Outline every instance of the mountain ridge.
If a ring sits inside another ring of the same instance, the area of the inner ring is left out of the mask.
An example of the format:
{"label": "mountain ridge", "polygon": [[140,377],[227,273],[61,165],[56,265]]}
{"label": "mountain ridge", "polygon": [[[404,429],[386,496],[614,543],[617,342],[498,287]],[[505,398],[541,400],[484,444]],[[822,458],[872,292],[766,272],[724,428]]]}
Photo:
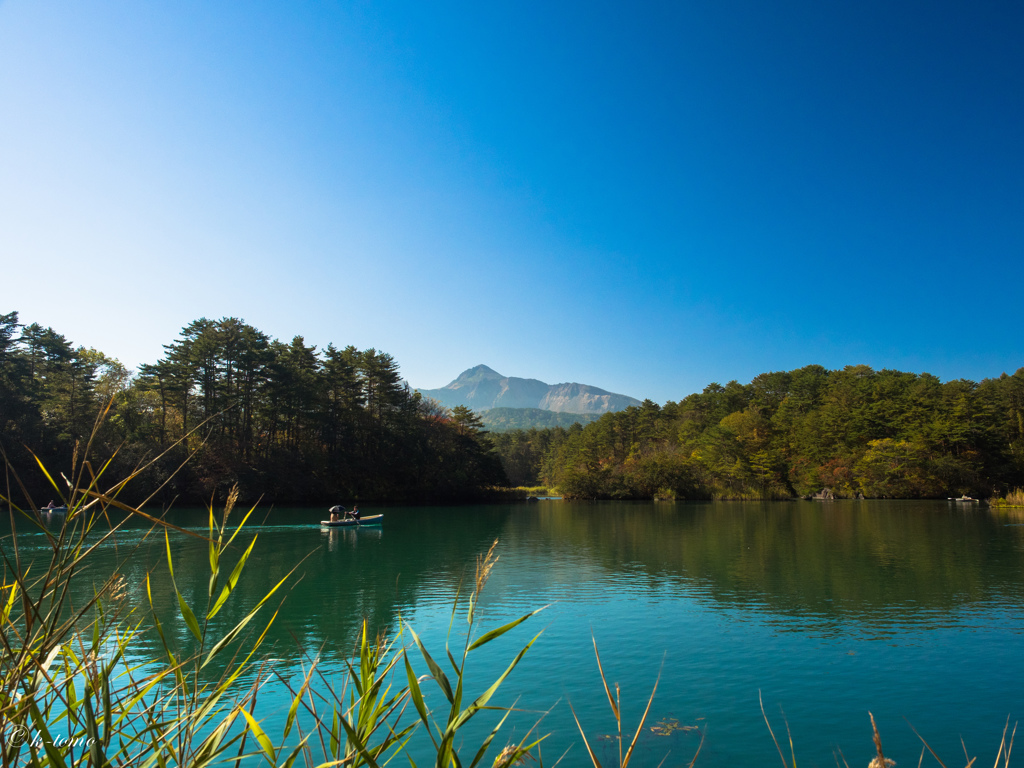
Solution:
{"label": "mountain ridge", "polygon": [[551,385],[539,380],[504,376],[485,365],[481,364],[464,371],[445,387],[434,389],[419,389],[422,395],[433,399],[449,408],[461,405],[480,411],[495,408],[530,408],[562,413],[587,414],[601,414],[640,405],[640,401],[628,396],[610,392],[591,385],[570,382]]}

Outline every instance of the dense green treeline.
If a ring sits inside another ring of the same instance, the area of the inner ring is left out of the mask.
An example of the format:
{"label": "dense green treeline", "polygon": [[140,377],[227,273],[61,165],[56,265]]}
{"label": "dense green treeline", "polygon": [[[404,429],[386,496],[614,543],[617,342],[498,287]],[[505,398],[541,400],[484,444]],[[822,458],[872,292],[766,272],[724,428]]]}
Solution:
{"label": "dense green treeline", "polygon": [[[709,385],[703,392],[660,406],[649,400],[586,425],[487,434],[480,419],[466,408],[445,409],[407,388],[389,354],[355,347],[316,349],[297,336],[287,345],[234,318],[197,320],[185,327],[159,360],[134,374],[99,351],[77,347],[51,328],[20,324],[15,312],[0,315],[0,444],[16,469],[33,466],[29,448],[48,466],[68,466],[94,430],[93,456],[115,456],[113,470],[123,476],[142,461],[164,454],[136,488],[139,494],[160,490],[159,499],[205,500],[239,482],[248,495],[292,503],[366,499],[435,501],[471,498],[492,485],[556,486],[567,496],[582,498],[783,498],[831,488],[839,496],[895,497],[992,496],[1024,485],[1024,370],[978,383],[857,366],[831,371],[819,366],[762,374],[748,384]],[[37,486],[40,497],[53,494]]]}
{"label": "dense green treeline", "polygon": [[838,371],[812,365],[798,370],[761,374],[748,384],[709,385],[703,392],[660,407],[650,400],[582,427],[514,432],[492,436],[512,484],[558,486],[568,498],[649,498],[660,495],[682,498],[781,498],[814,493],[827,486],[840,496],[919,498],[968,494],[987,497],[1024,484],[1024,370],[978,383],[962,380],[943,382],[931,375],[850,366]]}
{"label": "dense green treeline", "polygon": [[[114,456],[113,475],[123,477],[142,461],[165,454],[135,487],[137,493],[152,493],[166,480],[158,498],[198,501],[222,494],[237,481],[248,496],[263,495],[267,502],[311,502],[360,500],[434,500],[472,498],[490,486],[506,484],[504,473],[478,418],[466,408],[445,409],[415,393],[401,379],[396,362],[386,353],[352,347],[317,349],[298,335],[287,345],[234,318],[196,320],[183,329],[158,362],[142,366],[137,376],[100,352],[75,346],[53,329],[18,323],[18,313],[0,314],[0,441],[15,469],[32,466],[31,449],[50,467],[67,467],[93,434],[92,456]],[[50,489],[35,488],[43,502],[53,494]]]}

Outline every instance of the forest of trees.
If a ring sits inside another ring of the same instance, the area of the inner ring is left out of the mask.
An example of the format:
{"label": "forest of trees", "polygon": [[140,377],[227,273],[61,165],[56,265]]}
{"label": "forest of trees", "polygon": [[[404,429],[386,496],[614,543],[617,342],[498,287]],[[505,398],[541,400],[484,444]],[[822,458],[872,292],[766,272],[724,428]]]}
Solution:
{"label": "forest of trees", "polygon": [[790,498],[830,488],[839,496],[896,497],[994,496],[1024,485],[1024,370],[980,383],[857,366],[832,371],[815,365],[788,372],[764,373],[747,384],[708,385],[703,392],[660,406],[649,400],[588,424],[488,434],[478,416],[465,407],[447,409],[409,389],[390,355],[371,349],[308,346],[300,335],[285,344],[234,318],[192,321],[165,349],[164,357],[134,373],[96,350],[77,347],[51,328],[18,323],[18,313],[0,314],[0,445],[14,469],[44,501],[54,494],[42,483],[30,450],[49,468],[63,471],[91,437],[93,461],[115,456],[110,477],[123,477],[142,462],[162,454],[155,467],[134,485],[134,499],[161,488],[157,500],[198,502],[221,496],[237,481],[247,498],[277,503],[333,503],[364,500],[443,501],[481,499],[489,489],[508,485],[557,487],[568,498]]}
{"label": "forest of trees", "polygon": [[491,435],[514,485],[548,485],[573,498],[785,498],[808,495],[828,486],[839,496],[920,498],[968,495],[990,497],[1024,485],[1024,370],[977,383],[960,379],[944,383],[933,376],[855,366],[833,371],[814,365],[792,371],[760,374],[749,383],[710,384],[703,392],[660,407],[647,399],[641,406],[607,414],[589,425]]}
{"label": "forest of trees", "polygon": [[133,373],[96,350],[77,347],[51,328],[19,324],[17,313],[0,314],[0,443],[12,467],[44,503],[55,494],[43,482],[29,451],[36,454],[53,475],[66,469],[92,436],[91,457],[96,465],[114,455],[109,477],[124,477],[143,461],[165,454],[128,492],[138,500],[162,486],[157,500],[199,502],[222,496],[237,481],[245,497],[278,503],[342,503],[366,499],[433,501],[477,498],[489,488],[508,484],[501,465],[477,416],[464,407],[448,411],[407,388],[392,357],[376,350],[308,346],[300,335],[285,345],[238,319],[198,320],[186,326],[161,359]]}

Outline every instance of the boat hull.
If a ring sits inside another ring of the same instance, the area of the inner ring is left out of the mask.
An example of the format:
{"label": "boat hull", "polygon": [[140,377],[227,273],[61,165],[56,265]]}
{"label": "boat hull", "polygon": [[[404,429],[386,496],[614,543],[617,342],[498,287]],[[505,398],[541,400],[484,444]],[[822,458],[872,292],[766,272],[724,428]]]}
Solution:
{"label": "boat hull", "polygon": [[340,527],[356,527],[379,526],[382,524],[383,514],[365,517],[357,521],[352,519],[342,520],[336,522],[332,522],[328,520],[321,521],[321,526],[333,528]]}

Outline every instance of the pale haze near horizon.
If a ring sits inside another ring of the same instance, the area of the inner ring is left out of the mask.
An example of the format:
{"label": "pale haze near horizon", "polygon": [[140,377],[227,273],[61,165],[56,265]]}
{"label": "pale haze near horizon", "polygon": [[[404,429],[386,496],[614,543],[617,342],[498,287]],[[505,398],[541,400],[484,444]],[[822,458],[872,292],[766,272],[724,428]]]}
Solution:
{"label": "pale haze near horizon", "polygon": [[1008,2],[969,8],[952,3],[784,3],[768,9],[756,3],[580,4],[399,4],[59,3],[0,2],[0,312],[12,311],[134,366],[157,360],[184,325],[200,317],[237,316],[276,338],[384,350],[416,388],[438,388],[480,362],[507,376],[581,382],[658,403],[725,381],[816,363],[832,368],[860,364],[978,380],[1024,366],[1017,291],[1024,272],[1024,10]]}

